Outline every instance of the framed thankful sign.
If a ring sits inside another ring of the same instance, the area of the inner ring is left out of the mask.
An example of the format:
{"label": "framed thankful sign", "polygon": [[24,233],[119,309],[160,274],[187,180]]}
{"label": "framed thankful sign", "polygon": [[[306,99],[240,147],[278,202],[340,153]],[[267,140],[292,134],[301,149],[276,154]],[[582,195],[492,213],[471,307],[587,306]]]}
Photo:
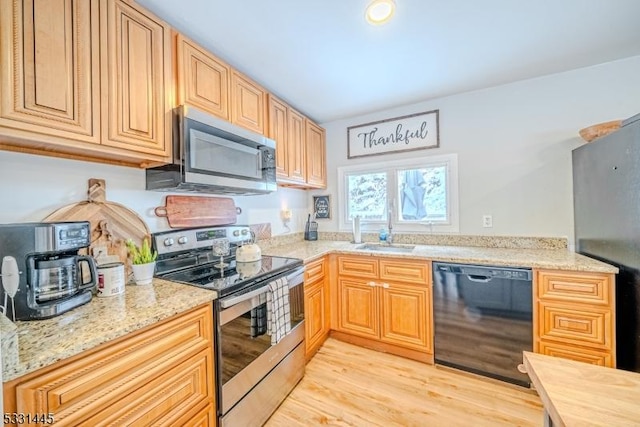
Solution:
{"label": "framed thankful sign", "polygon": [[439,109],[425,112],[358,125],[347,128],[348,148],[348,159],[374,155],[379,155],[393,152],[410,151],[439,147]]}

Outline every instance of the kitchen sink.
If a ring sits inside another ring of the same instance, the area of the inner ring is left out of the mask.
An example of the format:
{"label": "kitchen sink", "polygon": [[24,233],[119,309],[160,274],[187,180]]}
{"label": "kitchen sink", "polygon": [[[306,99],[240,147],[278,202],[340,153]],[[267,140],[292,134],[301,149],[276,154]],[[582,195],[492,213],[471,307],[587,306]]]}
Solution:
{"label": "kitchen sink", "polygon": [[356,249],[365,250],[377,251],[382,252],[389,252],[408,253],[412,252],[415,247],[414,245],[391,245],[383,244],[367,243],[356,247]]}

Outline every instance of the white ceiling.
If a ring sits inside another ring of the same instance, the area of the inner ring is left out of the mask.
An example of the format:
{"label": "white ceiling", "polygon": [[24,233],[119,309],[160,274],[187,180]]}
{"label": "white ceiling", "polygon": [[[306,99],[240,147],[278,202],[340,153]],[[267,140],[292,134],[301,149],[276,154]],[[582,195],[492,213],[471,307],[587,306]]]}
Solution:
{"label": "white ceiling", "polygon": [[303,112],[321,123],[439,97],[588,66],[640,54],[640,0],[396,0],[396,17],[386,25],[377,27],[366,24],[363,11],[370,0],[137,0],[175,27]]}

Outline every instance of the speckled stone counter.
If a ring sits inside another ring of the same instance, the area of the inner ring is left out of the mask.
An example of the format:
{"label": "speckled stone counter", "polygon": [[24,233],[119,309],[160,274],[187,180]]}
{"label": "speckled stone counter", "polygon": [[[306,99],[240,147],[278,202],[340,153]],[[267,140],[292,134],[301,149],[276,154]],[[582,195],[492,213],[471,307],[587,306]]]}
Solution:
{"label": "speckled stone counter", "polygon": [[[146,286],[127,285],[124,294],[107,298],[93,298],[91,302],[54,318],[38,321],[19,321],[14,325],[5,318],[0,323],[0,335],[2,339],[3,373],[3,380],[8,381],[77,354],[145,327],[214,300],[217,294],[212,291],[155,278],[153,284]],[[5,354],[5,347],[14,351]]]}
{"label": "speckled stone counter", "polygon": [[403,258],[426,259],[437,261],[472,264],[481,264],[503,266],[541,268],[546,269],[610,273],[617,273],[618,269],[610,265],[565,249],[543,249],[497,248],[454,246],[416,245],[412,252],[404,253],[385,252],[357,249],[360,245],[342,241],[319,240],[311,242],[303,241],[280,246],[273,246],[264,250],[265,254],[269,255],[302,258],[307,262],[324,255],[331,253],[340,253]]}

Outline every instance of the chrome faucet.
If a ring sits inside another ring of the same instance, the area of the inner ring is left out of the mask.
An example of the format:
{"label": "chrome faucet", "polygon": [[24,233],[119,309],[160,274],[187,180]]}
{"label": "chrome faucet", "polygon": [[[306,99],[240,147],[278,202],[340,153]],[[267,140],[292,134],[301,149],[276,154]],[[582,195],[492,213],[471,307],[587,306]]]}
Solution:
{"label": "chrome faucet", "polygon": [[390,203],[389,215],[388,222],[388,231],[386,239],[386,243],[389,245],[393,245],[393,234],[392,230],[393,230],[392,224],[393,210],[393,205],[394,204]]}

